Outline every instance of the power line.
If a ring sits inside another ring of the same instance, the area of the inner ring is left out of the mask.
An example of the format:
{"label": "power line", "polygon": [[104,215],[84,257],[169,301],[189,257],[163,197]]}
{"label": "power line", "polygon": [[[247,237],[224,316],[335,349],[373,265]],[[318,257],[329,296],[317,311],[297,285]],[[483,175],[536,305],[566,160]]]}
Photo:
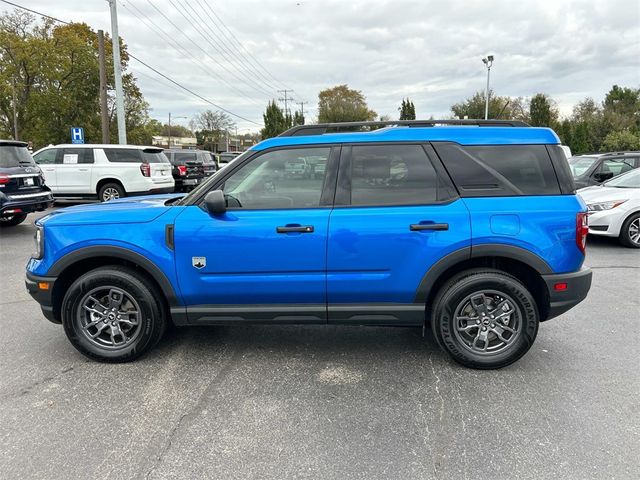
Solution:
{"label": "power line", "polygon": [[[146,67],[170,82],[185,91],[220,110],[242,120],[260,126],[264,125],[254,121],[235,113],[220,106],[190,89],[182,85],[135,56],[132,53],[128,52],[128,56]],[[55,21],[69,26],[71,23],[43,13],[6,0],[0,0],[2,2],[12,6]]]}
{"label": "power line", "polygon": [[230,34],[230,37],[228,36],[221,30],[224,35],[231,39],[243,50],[247,53],[248,58],[252,59],[255,64],[259,67],[278,84],[285,88],[287,87],[280,81],[257,60],[252,53],[248,51],[235,35],[227,26],[223,20],[219,17],[215,11],[211,6],[207,0],[203,0],[204,3],[215,17],[222,25],[225,30]]}
{"label": "power line", "polygon": [[[212,25],[216,27],[216,28],[211,27],[207,29],[218,39],[219,39],[228,51],[232,48],[234,48],[233,42],[218,25],[208,10],[209,5],[204,0],[201,4],[201,0],[196,0],[196,1],[202,12],[206,14]],[[236,52],[232,53],[244,67],[246,71],[249,71],[264,84],[268,86],[273,91],[277,90],[278,86],[273,84],[271,80],[267,77],[257,68],[252,64],[245,60],[244,56],[241,50],[237,50]],[[224,38],[221,38],[216,31],[218,29]],[[225,40],[230,43],[230,48],[225,45]]]}
{"label": "power line", "polygon": [[[125,3],[121,2],[122,6],[130,13],[138,19],[152,31],[160,33],[173,47],[187,57],[191,58],[194,64],[201,68],[207,75],[211,75],[218,79],[226,85],[230,89],[241,96],[247,99],[256,105],[260,105],[255,100],[242,91],[236,88],[219,75],[216,71],[211,69],[203,63],[192,53],[181,45],[174,39],[163,31],[161,27],[140,10],[136,5],[129,1],[129,7],[131,7],[140,13],[145,18],[143,18],[127,7]],[[150,23],[153,27],[149,27]]]}
{"label": "power line", "polygon": [[[204,35],[199,29],[198,32],[211,46],[217,46],[213,48],[218,51],[224,58],[228,60],[229,64],[236,68],[241,75],[248,76],[247,79],[260,88],[260,90],[270,95],[274,93],[277,87],[275,87],[266,82],[252,70],[246,67],[242,62],[241,58],[225,44],[224,40],[221,40],[213,29],[211,29],[212,36]],[[190,19],[204,30],[209,30],[205,22],[190,2],[185,2],[184,6],[193,12],[193,16],[185,10]],[[266,86],[266,89],[262,86]]]}

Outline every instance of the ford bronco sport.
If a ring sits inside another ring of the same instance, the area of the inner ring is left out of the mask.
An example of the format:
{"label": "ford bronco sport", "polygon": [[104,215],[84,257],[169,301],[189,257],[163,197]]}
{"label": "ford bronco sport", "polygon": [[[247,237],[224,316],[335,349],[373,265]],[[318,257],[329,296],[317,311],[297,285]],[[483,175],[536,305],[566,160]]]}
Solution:
{"label": "ford bronco sport", "polygon": [[[591,285],[591,271],[583,266],[587,228],[586,206],[575,193],[571,173],[555,132],[510,121],[434,121],[350,123],[300,126],[258,144],[188,194],[119,199],[106,204],[77,206],[56,211],[38,221],[36,252],[27,265],[26,286],[49,320],[62,324],[71,343],[89,358],[113,363],[137,358],[158,343],[167,325],[235,325],[251,323],[373,325],[430,327],[438,343],[454,360],[471,368],[503,368],[523,356],[535,340],[540,323],[562,314],[584,299]],[[287,176],[286,164],[301,158],[322,165],[323,176]]]}

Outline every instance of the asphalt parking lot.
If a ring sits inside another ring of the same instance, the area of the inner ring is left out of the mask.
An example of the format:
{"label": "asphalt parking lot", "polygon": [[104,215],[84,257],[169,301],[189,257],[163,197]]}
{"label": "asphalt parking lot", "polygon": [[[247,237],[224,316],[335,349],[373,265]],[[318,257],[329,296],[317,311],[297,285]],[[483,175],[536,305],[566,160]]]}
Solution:
{"label": "asphalt parking lot", "polygon": [[340,327],[223,327],[182,329],[170,333],[151,354],[132,364],[108,365],[91,362],[72,349],[60,327],[46,321],[24,287],[24,266],[32,250],[33,214],[25,224],[0,232],[0,475],[1,479],[28,478],[83,479],[95,478],[344,479],[548,479],[628,479],[640,477],[640,346],[640,251],[623,248],[612,240],[590,238],[587,263],[594,268],[594,284],[587,300],[566,314],[542,325],[532,350],[516,364],[498,371],[471,371],[455,365],[441,352],[429,334],[423,340],[420,329]]}

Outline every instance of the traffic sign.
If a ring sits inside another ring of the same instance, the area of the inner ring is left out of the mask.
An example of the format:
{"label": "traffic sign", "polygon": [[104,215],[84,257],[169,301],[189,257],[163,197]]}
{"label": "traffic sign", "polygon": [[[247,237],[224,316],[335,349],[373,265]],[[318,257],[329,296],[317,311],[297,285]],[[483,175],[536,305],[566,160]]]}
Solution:
{"label": "traffic sign", "polygon": [[84,129],[81,127],[72,127],[71,130],[71,139],[73,144],[84,144]]}

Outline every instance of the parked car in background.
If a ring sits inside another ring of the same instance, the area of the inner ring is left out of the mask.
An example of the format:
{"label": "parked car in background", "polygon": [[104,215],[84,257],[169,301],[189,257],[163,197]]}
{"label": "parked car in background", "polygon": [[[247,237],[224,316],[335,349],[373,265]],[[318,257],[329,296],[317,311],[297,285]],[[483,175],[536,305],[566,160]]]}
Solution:
{"label": "parked car in background", "polygon": [[570,166],[574,179],[577,188],[582,188],[593,185],[597,185],[614,177],[633,169],[640,167],[640,152],[616,152],[614,153],[591,154],[587,155],[574,156],[569,159]]}
{"label": "parked car in background", "polygon": [[164,152],[172,165],[172,172],[175,182],[175,190],[179,192],[187,192],[194,188],[201,183],[208,176],[207,171],[212,174],[218,169],[209,152],[193,150],[178,150],[165,150]]}
{"label": "parked car in background", "polygon": [[[168,195],[142,199],[122,199],[99,205],[85,205],[59,210],[37,221],[41,241],[27,265],[26,286],[51,321],[61,323],[72,345],[89,358],[109,362],[130,361],[155,346],[171,321],[174,325],[326,324],[430,327],[439,345],[460,364],[481,369],[500,368],[519,360],[533,345],[540,323],[560,315],[584,300],[590,287],[592,272],[584,266],[588,209],[577,195],[558,137],[549,128],[532,128],[516,121],[438,120],[397,125],[392,122],[362,122],[363,127],[388,126],[374,131],[323,134],[336,124],[299,126],[254,146],[226,168],[185,196]],[[285,165],[299,159],[325,164],[324,177],[284,176]]]}
{"label": "parked car in background", "polygon": [[305,158],[293,158],[284,163],[284,173],[286,177],[298,177],[307,178],[311,177],[312,172],[311,165],[307,162]]}
{"label": "parked car in background", "polygon": [[224,167],[239,155],[242,152],[223,152],[218,154],[218,160],[219,168],[223,168]]}
{"label": "parked car in background", "polygon": [[588,187],[578,190],[579,194],[587,204],[589,211],[589,233],[595,235],[617,237],[622,244],[629,247],[640,248],[640,169],[634,169],[603,183],[602,185]]}
{"label": "parked car in background", "polygon": [[143,146],[119,145],[82,144],[49,146],[39,150],[34,155],[34,159],[43,171],[46,183],[56,198],[98,198],[101,202],[133,195],[142,195],[158,193],[169,193],[174,191],[175,185],[171,172],[171,164],[160,148]]}
{"label": "parked car in background", "polygon": [[40,169],[36,164],[27,148],[28,143],[10,140],[0,140],[0,227],[14,226],[23,222],[31,212],[44,210],[53,204],[53,197],[50,190],[46,185]]}

